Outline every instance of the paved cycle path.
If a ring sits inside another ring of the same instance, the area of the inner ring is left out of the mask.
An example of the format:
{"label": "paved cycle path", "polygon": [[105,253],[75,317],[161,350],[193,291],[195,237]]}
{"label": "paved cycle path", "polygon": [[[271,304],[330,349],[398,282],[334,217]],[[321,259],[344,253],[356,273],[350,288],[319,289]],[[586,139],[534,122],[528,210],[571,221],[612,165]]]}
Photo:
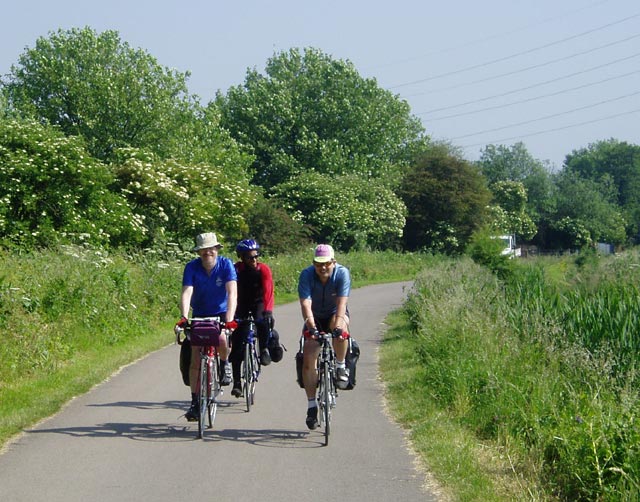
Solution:
{"label": "paved cycle path", "polygon": [[294,357],[302,324],[299,306],[296,302],[275,308],[276,328],[288,350],[281,362],[265,367],[257,389],[255,406],[247,414],[243,400],[232,397],[227,387],[213,429],[206,430],[204,440],[196,439],[197,423],[187,423],[183,416],[191,396],[181,380],[178,367],[178,345],[168,346],[127,367],[86,394],[71,401],[61,412],[26,431],[0,454],[0,501],[14,502],[137,501],[255,500],[302,501],[435,501],[437,496],[424,488],[425,479],[408,450],[402,430],[385,415],[381,384],[377,376],[377,349],[384,329],[383,320],[389,311],[400,306],[411,283],[396,283],[353,289],[349,304],[353,333],[362,347],[355,390],[340,392],[333,418],[329,445],[325,448],[321,428],[311,432],[305,426],[306,396],[296,383]]}

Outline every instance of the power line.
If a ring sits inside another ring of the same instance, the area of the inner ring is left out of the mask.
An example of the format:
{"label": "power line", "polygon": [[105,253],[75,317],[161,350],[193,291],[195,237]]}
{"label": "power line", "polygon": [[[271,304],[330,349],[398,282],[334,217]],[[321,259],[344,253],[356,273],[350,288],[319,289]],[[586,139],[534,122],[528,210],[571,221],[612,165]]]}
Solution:
{"label": "power line", "polygon": [[631,40],[640,37],[640,34],[637,34],[603,45],[580,52],[538,64],[504,73],[468,82],[450,86],[435,90],[405,96],[410,97],[457,89],[458,88],[485,82],[535,69],[571,59],[575,57],[581,56]]}
{"label": "power line", "polygon": [[493,106],[465,112],[432,118],[428,119],[428,123],[436,121],[454,118],[508,107],[554,96],[604,83],[610,81],[627,77],[634,74],[640,73],[640,70],[636,70],[622,75],[620,75],[570,88],[543,95],[533,97],[508,103]]}
{"label": "power line", "polygon": [[451,138],[451,141],[478,135],[519,126],[528,124],[572,113],[586,109],[593,108],[600,105],[620,100],[629,97],[640,94],[640,90],[632,93],[602,101],[581,107],[549,115],[518,123],[509,124],[504,126],[468,134]]}
{"label": "power line", "polygon": [[624,18],[569,37],[545,44],[537,47],[499,58],[460,69],[409,82],[403,83],[388,87],[388,89],[394,89],[438,79],[484,67],[528,54],[566,42],[622,23],[635,18],[640,17],[640,13],[637,13]]}
{"label": "power line", "polygon": [[576,72],[527,86],[482,98],[448,106],[429,110],[414,114],[416,115],[420,115],[457,108],[468,105],[482,102],[497,98],[502,97],[545,85],[569,78],[603,68],[621,62],[640,56],[640,53],[636,53],[629,56],[615,60],[599,65],[595,66]]}
{"label": "power line", "polygon": [[528,24],[516,29],[496,34],[481,38],[475,39],[459,45],[432,51],[421,55],[385,63],[364,69],[382,68],[405,63],[422,59],[431,55],[440,54],[450,52],[468,47],[477,45],[479,43],[511,35],[538,26],[545,24],[582,11],[587,10],[602,4],[608,3],[612,0],[601,0],[589,5],[567,11],[557,16],[543,19],[537,22]]}
{"label": "power line", "polygon": [[555,132],[568,129],[612,119],[633,114],[640,112],[640,109],[629,110],[629,111],[598,118],[591,120],[556,128],[544,130],[526,134],[499,139],[478,143],[463,145],[462,148],[469,148],[477,146],[481,146],[490,144],[501,143],[508,141],[534,136]]}

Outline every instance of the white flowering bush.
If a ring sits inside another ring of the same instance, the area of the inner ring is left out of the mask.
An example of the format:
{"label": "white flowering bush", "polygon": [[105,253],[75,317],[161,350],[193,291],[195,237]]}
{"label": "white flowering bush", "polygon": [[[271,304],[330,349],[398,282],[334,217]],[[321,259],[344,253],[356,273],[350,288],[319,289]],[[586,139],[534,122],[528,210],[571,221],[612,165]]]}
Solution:
{"label": "white flowering bush", "polygon": [[289,214],[296,215],[297,219],[310,227],[316,240],[329,242],[343,250],[372,248],[377,249],[391,248],[399,243],[405,223],[406,210],[403,202],[389,189],[380,182],[355,175],[332,177],[311,171],[302,174],[274,188],[273,195]]}
{"label": "white flowering bush", "polygon": [[57,129],[30,121],[0,119],[0,238],[5,245],[16,244],[28,247],[47,246],[55,242],[70,242],[103,245],[136,245],[144,240],[146,232],[143,218],[133,213],[122,194],[110,191],[114,178],[109,168],[104,164],[88,155],[81,140],[74,137],[66,137]]}
{"label": "white flowering bush", "polygon": [[147,230],[154,239],[192,239],[195,234],[204,230],[213,230],[229,238],[241,238],[247,231],[246,216],[257,196],[257,191],[250,186],[245,176],[230,175],[222,168],[208,164],[189,165],[175,160],[162,160],[155,155],[132,149],[119,152],[119,164],[113,167],[120,189],[137,215],[144,219]]}

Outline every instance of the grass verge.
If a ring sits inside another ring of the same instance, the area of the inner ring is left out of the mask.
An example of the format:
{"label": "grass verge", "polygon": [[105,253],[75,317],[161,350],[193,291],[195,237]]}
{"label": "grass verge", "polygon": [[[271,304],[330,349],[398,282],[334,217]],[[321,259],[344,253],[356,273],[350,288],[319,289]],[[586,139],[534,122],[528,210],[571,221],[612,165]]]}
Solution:
{"label": "grass verge", "polygon": [[54,371],[39,374],[36,372],[28,378],[2,386],[0,390],[0,450],[7,444],[9,440],[41,420],[57,412],[71,399],[86,392],[107,378],[120,368],[152,352],[169,344],[171,339],[167,334],[171,332],[171,325],[157,326],[147,336],[129,340],[116,346],[102,347],[98,350],[88,350]]}
{"label": "grass verge", "polygon": [[397,311],[387,318],[388,329],[385,335],[380,356],[380,369],[386,385],[388,405],[393,416],[402,427],[407,430],[413,447],[425,468],[435,480],[444,500],[456,500],[462,502],[510,502],[520,500],[533,500],[534,488],[514,472],[508,453],[497,444],[481,440],[465,426],[460,424],[459,417],[453,416],[441,407],[433,397],[427,383],[427,368],[416,355],[419,338],[409,336],[413,329],[407,312]]}

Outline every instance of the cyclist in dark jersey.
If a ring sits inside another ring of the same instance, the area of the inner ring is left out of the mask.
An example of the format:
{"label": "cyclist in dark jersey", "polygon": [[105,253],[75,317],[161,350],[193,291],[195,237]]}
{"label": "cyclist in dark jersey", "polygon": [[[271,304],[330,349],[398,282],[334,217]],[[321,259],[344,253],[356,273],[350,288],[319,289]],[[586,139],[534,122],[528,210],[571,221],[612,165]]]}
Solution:
{"label": "cyclist in dark jersey", "polygon": [[[268,265],[259,261],[259,245],[254,239],[247,239],[239,242],[236,247],[236,251],[240,260],[235,263],[238,280],[238,304],[236,312],[236,318],[241,319],[245,318],[251,313],[255,319],[260,351],[260,364],[265,366],[271,363],[271,357],[268,349],[269,343],[269,336],[274,324],[273,314],[274,300],[274,288],[271,268]],[[232,349],[230,357],[232,365],[234,385],[231,394],[237,397],[242,397],[241,367],[244,351],[242,325],[232,334]]]}
{"label": "cyclist in dark jersey", "polygon": [[315,394],[318,377],[317,361],[320,345],[314,338],[319,330],[334,335],[333,344],[336,355],[337,377],[336,385],[340,389],[347,389],[349,376],[345,361],[348,348],[349,328],[349,315],[347,305],[351,284],[349,269],[336,262],[333,248],[326,244],[320,244],[315,248],[313,265],[304,269],[300,274],[298,286],[298,294],[304,321],[303,333],[304,337],[303,356],[303,379],[307,400],[307,414],[306,423],[309,429],[315,429],[318,425],[318,406]]}

